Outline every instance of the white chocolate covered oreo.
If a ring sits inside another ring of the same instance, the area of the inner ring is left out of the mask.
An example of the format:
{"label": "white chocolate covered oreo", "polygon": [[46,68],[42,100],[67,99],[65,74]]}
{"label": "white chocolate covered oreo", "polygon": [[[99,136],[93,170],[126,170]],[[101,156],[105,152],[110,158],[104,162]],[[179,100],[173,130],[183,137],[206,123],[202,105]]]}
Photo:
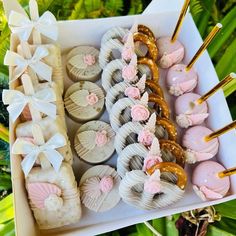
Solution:
{"label": "white chocolate covered oreo", "polygon": [[111,127],[107,123],[100,121],[91,121],[84,124],[80,127],[76,133],[74,143],[75,149],[79,157],[83,160],[89,163],[93,164],[97,164],[105,161],[109,159],[112,155],[114,151],[114,142],[115,134]]}
{"label": "white chocolate covered oreo", "polygon": [[89,46],[78,46],[71,50],[67,56],[67,65],[66,63],[67,72],[70,78],[75,81],[79,81],[84,80],[93,82],[99,79],[101,71],[101,66],[100,68],[98,60],[99,54],[99,50],[93,47]]}
{"label": "white chocolate covered oreo", "polygon": [[81,81],[76,83],[69,87],[65,94],[64,100],[65,102],[65,107],[67,111],[69,116],[74,120],[78,122],[83,122],[99,118],[102,113],[103,113],[104,109],[104,102],[105,104],[104,94],[103,90],[97,85],[94,83],[87,81]]}
{"label": "white chocolate covered oreo", "polygon": [[109,210],[114,207],[118,204],[120,200],[119,189],[120,182],[120,178],[115,170],[109,166],[105,165],[99,165],[88,169],[82,177],[79,184],[81,195],[81,200],[84,205],[91,210],[97,212],[104,212]]}

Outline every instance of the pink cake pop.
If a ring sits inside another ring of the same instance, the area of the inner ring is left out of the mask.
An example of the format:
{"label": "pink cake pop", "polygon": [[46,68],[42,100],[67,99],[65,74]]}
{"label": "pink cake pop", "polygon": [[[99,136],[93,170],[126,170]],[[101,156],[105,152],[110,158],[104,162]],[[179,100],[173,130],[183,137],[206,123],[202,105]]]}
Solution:
{"label": "pink cake pop", "polygon": [[195,71],[192,67],[197,60],[202,54],[207,47],[213,39],[217,33],[221,29],[222,25],[218,23],[212,30],[206,38],[205,40],[199,49],[188,64],[189,65],[181,64],[177,64],[171,67],[168,72],[167,75],[166,81],[170,94],[174,95],[175,96],[179,96],[183,94],[183,93],[190,92],[196,87],[198,79],[197,73]]}
{"label": "pink cake pop", "polygon": [[204,103],[197,105],[196,106],[195,101],[201,97],[200,95],[193,93],[186,93],[177,98],[175,104],[176,121],[179,126],[183,128],[188,128],[189,126],[198,125],[202,124],[204,120],[208,117],[208,107],[206,102],[202,102]]}
{"label": "pink cake pop", "polygon": [[222,88],[228,84],[233,80],[236,78],[236,74],[235,73],[231,73],[228,75],[216,85],[209,91],[203,95],[201,96],[197,94],[193,93],[188,93],[184,94],[177,98],[175,104],[176,120],[179,126],[183,128],[187,128],[190,126],[196,125],[200,125],[208,116],[208,109],[207,105],[206,100],[216,93],[218,90]]}
{"label": "pink cake pop", "polygon": [[219,142],[217,137],[209,141],[204,140],[206,136],[213,133],[213,131],[203,126],[195,126],[190,128],[185,132],[185,133],[183,137],[183,146],[187,149],[185,153],[186,153],[186,162],[190,163],[194,163],[198,161],[202,161],[207,160],[212,158],[217,154],[219,146]]}
{"label": "pink cake pop", "polygon": [[228,193],[230,186],[230,180],[228,176],[220,177],[219,174],[220,173],[226,170],[222,165],[216,162],[212,161],[206,161],[201,163],[195,168],[193,172],[192,179],[193,188],[197,195],[204,201],[209,200],[221,199],[222,198]]}
{"label": "pink cake pop", "polygon": [[177,63],[181,62],[184,56],[184,47],[177,39],[180,29],[187,11],[190,1],[191,0],[185,0],[185,1],[181,10],[180,15],[175,28],[172,36],[170,37],[162,37],[157,40],[157,46],[159,51],[158,62],[161,68],[168,68]]}
{"label": "pink cake pop", "polygon": [[178,41],[177,40],[173,42],[171,41],[171,37],[162,37],[158,39],[157,40],[157,46],[159,51],[158,62],[161,68],[168,68],[177,63],[179,63],[183,60],[184,54],[184,46]]}

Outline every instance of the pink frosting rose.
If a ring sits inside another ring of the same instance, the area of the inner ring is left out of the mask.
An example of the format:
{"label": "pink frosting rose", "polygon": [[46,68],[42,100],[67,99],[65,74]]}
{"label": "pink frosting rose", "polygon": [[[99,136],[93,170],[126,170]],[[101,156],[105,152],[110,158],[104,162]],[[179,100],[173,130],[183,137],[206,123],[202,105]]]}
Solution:
{"label": "pink frosting rose", "polygon": [[133,121],[144,121],[148,119],[150,115],[150,113],[148,109],[144,106],[140,104],[136,104],[138,105],[134,105],[131,109],[131,116]]}
{"label": "pink frosting rose", "polygon": [[151,145],[153,140],[155,136],[153,133],[146,129],[143,129],[138,135],[138,142],[141,143],[146,146],[150,146]]}
{"label": "pink frosting rose", "polygon": [[105,145],[108,141],[107,132],[106,130],[101,130],[103,131],[98,131],[96,134],[95,142],[98,147],[101,147]]}
{"label": "pink frosting rose", "polygon": [[96,94],[94,93],[90,93],[86,98],[87,101],[89,105],[94,105],[98,102],[98,98]]}
{"label": "pink frosting rose", "polygon": [[125,94],[125,95],[129,97],[129,98],[136,99],[140,99],[141,96],[140,91],[138,88],[134,87],[128,87],[127,89],[126,87]]}
{"label": "pink frosting rose", "polygon": [[143,169],[145,171],[149,169],[156,164],[157,164],[163,161],[161,157],[159,156],[152,155],[148,155],[144,160]]}
{"label": "pink frosting rose", "polygon": [[128,61],[129,59],[130,61],[134,53],[134,49],[133,48],[129,46],[130,47],[125,47],[123,51],[122,52],[122,59],[127,60]]}
{"label": "pink frosting rose", "polygon": [[104,193],[107,193],[111,191],[113,187],[114,181],[113,183],[113,178],[110,176],[106,176],[102,177],[102,178],[99,184],[99,186],[100,190]]}
{"label": "pink frosting rose", "polygon": [[95,56],[94,56],[90,54],[86,54],[83,58],[85,64],[90,66],[95,64],[96,61]]}
{"label": "pink frosting rose", "polygon": [[131,82],[135,80],[136,78],[137,70],[136,66],[129,64],[131,65],[125,66],[122,70],[122,76],[124,79],[124,81],[129,82]]}

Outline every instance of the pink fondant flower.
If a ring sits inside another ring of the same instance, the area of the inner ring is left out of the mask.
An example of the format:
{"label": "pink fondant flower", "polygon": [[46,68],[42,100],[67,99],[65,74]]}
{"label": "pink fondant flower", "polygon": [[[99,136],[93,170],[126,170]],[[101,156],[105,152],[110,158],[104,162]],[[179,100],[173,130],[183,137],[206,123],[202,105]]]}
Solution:
{"label": "pink fondant flower", "polygon": [[125,94],[125,95],[129,97],[129,98],[136,99],[140,99],[141,96],[140,91],[138,88],[134,87],[128,87],[127,89],[126,87]]}
{"label": "pink fondant flower", "polygon": [[156,155],[149,155],[144,159],[143,170],[146,171],[152,167],[153,166],[163,161],[161,157]]}
{"label": "pink fondant flower", "polygon": [[141,143],[146,146],[150,146],[151,145],[153,140],[155,136],[153,133],[146,129],[143,129],[138,135],[138,142]]}
{"label": "pink fondant flower", "polygon": [[98,102],[98,98],[96,94],[94,93],[90,93],[86,98],[87,101],[89,105],[94,105]]}
{"label": "pink fondant flower", "polygon": [[135,80],[136,78],[137,71],[137,67],[131,64],[130,64],[126,66],[122,69],[122,76],[124,80],[124,81],[129,82],[131,82]]}
{"label": "pink fondant flower", "polygon": [[133,47],[129,46],[130,47],[125,47],[123,51],[122,52],[122,59],[127,60],[125,61],[131,60],[132,57],[134,53],[134,51]]}
{"label": "pink fondant flower", "polygon": [[150,114],[149,110],[143,105],[139,104],[132,106],[131,111],[131,116],[133,121],[144,121],[148,119]]}
{"label": "pink fondant flower", "polygon": [[113,178],[110,176],[106,176],[102,177],[102,178],[99,184],[100,189],[103,193],[107,193],[111,191],[113,187]]}
{"label": "pink fondant flower", "polygon": [[96,61],[95,56],[94,56],[90,54],[86,54],[83,59],[85,64],[90,66],[95,64]]}
{"label": "pink fondant flower", "polygon": [[98,131],[96,134],[95,142],[98,147],[101,147],[105,145],[108,141],[107,132],[106,130],[101,130],[103,131]]}

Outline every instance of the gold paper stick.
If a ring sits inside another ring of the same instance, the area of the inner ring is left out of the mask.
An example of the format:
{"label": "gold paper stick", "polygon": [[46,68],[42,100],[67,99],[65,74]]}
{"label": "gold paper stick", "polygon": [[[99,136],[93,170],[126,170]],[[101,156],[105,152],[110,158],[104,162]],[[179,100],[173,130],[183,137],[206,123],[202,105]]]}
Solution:
{"label": "gold paper stick", "polygon": [[205,137],[205,141],[207,142],[222,135],[223,134],[235,128],[236,128],[236,120],[234,121],[233,122],[218,130],[206,136]]}
{"label": "gold paper stick", "polygon": [[221,88],[222,88],[232,81],[232,80],[236,78],[236,74],[235,73],[231,73],[227,76],[220,82],[208,92],[195,101],[195,104],[200,105],[198,104],[202,104],[205,101],[211,96],[215,93]]}
{"label": "gold paper stick", "polygon": [[183,7],[182,7],[180,15],[176,25],[175,29],[171,38],[171,42],[174,43],[176,40],[178,36],[178,34],[183,23],[183,20],[186,14],[190,1],[191,0],[185,0]]}
{"label": "gold paper stick", "polygon": [[228,169],[227,169],[223,171],[218,173],[218,176],[221,178],[225,178],[223,177],[230,176],[236,174],[236,167]]}
{"label": "gold paper stick", "polygon": [[201,55],[207,47],[212,41],[216,35],[222,27],[222,24],[218,23],[217,23],[209,34],[206,38],[201,46],[193,57],[189,63],[186,68],[186,71],[189,71],[197,60]]}

